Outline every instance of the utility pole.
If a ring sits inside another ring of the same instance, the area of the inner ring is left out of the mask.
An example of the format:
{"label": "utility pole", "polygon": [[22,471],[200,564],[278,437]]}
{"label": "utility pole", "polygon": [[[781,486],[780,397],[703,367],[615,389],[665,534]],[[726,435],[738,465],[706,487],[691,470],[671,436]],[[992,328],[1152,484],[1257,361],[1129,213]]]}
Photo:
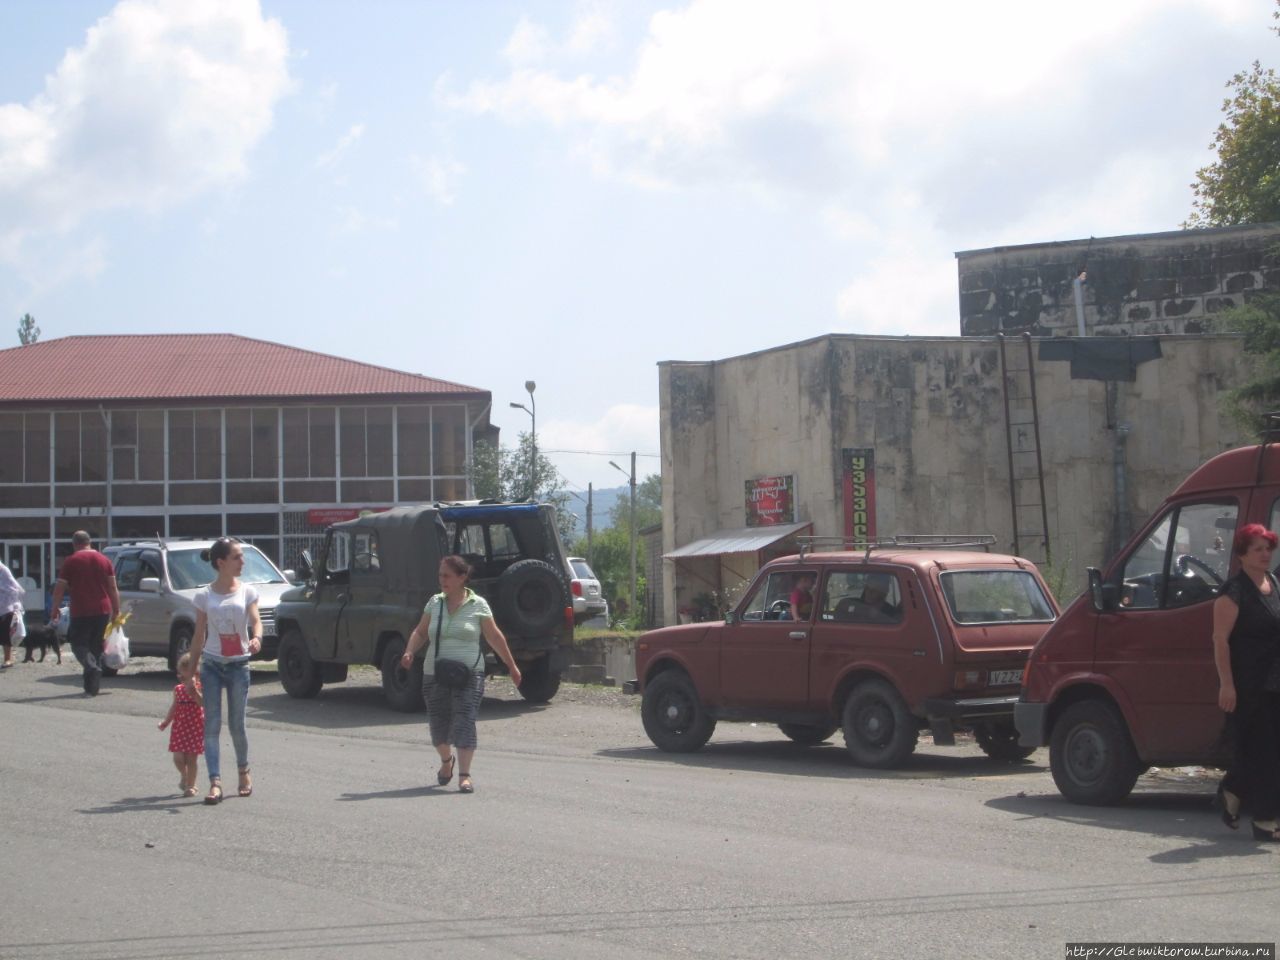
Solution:
{"label": "utility pole", "polygon": [[593,563],[593,484],[589,481],[588,490],[586,517],[587,553],[588,566]]}
{"label": "utility pole", "polygon": [[628,476],[630,496],[630,579],[631,583],[630,604],[634,613],[637,597],[636,536],[635,513],[636,487],[636,451],[631,451],[630,472],[624,470],[613,461],[609,461],[610,465],[623,474]]}

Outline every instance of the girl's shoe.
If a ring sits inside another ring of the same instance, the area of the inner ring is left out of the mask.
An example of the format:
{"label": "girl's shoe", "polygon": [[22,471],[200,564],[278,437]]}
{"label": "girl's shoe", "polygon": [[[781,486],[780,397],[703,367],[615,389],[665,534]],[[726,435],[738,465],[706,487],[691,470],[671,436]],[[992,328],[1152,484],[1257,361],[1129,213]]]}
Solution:
{"label": "girl's shoe", "polygon": [[223,790],[219,779],[211,782],[209,794],[205,796],[204,801],[205,805],[215,805],[220,803],[223,798]]}
{"label": "girl's shoe", "polygon": [[459,792],[467,794],[474,793],[474,787],[470,773],[465,772],[461,772],[459,780]]}
{"label": "girl's shoe", "polygon": [[[437,779],[438,785],[442,786],[446,785],[452,780],[456,761],[456,755],[452,755],[447,762],[442,764],[437,774]],[[449,771],[447,775],[443,772],[447,764]]]}
{"label": "girl's shoe", "polygon": [[1256,840],[1265,842],[1280,843],[1280,829],[1273,821],[1271,827],[1265,828],[1259,825],[1257,821],[1253,821],[1251,825],[1253,837]]}
{"label": "girl's shoe", "polygon": [[244,799],[252,795],[253,788],[250,768],[246,767],[239,770],[239,778],[238,795]]}
{"label": "girl's shoe", "polygon": [[1240,798],[1226,789],[1220,784],[1217,793],[1217,798],[1222,807],[1221,817],[1223,822],[1229,829],[1236,830],[1239,824]]}

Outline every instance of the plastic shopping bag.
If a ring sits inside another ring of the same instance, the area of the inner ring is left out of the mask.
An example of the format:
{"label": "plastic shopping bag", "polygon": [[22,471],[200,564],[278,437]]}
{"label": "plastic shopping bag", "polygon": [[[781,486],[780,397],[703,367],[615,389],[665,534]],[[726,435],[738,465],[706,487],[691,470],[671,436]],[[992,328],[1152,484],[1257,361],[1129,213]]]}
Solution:
{"label": "plastic shopping bag", "polygon": [[128,614],[121,614],[114,618],[108,625],[102,661],[103,665],[110,669],[118,670],[127,665],[129,658],[129,642],[122,625],[128,618]]}
{"label": "plastic shopping bag", "polygon": [[25,638],[27,634],[23,612],[14,612],[12,619],[10,634],[10,642],[14,645],[20,644]]}

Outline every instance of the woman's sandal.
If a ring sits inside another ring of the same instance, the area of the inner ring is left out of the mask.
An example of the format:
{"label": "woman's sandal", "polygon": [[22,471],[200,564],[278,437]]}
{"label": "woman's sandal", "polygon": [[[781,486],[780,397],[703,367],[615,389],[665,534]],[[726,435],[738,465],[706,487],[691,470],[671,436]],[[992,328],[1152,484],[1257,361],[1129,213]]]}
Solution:
{"label": "woman's sandal", "polygon": [[[1217,797],[1222,806],[1222,812],[1221,817],[1224,824],[1230,829],[1234,830],[1238,829],[1239,822],[1240,800],[1236,795],[1225,790],[1220,784]],[[1235,809],[1233,813],[1227,797],[1234,801]]]}
{"label": "woman's sandal", "polygon": [[[440,769],[437,774],[437,781],[440,786],[447,785],[453,778],[456,761],[456,755],[451,755],[448,761],[442,763]],[[448,776],[442,772],[447,764],[449,771]]]}
{"label": "woman's sandal", "polygon": [[239,779],[238,796],[245,798],[252,796],[253,788],[250,768],[246,767],[238,770]]}
{"label": "woman's sandal", "polygon": [[215,805],[220,803],[223,798],[223,790],[219,779],[211,782],[209,794],[205,796],[204,801],[205,805]]}
{"label": "woman's sandal", "polygon": [[474,787],[470,773],[465,772],[461,772],[459,778],[459,792],[467,794],[474,793]]}
{"label": "woman's sandal", "polygon": [[1251,823],[1253,838],[1259,841],[1275,843],[1280,843],[1280,827],[1273,826],[1269,829],[1261,827],[1255,821]]}

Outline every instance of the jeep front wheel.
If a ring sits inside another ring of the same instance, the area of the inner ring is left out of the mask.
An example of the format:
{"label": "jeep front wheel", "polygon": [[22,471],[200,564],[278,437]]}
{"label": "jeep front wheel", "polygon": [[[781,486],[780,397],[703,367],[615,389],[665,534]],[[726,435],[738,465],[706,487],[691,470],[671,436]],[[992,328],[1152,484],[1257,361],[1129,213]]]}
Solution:
{"label": "jeep front wheel", "polygon": [[835,724],[824,723],[816,725],[792,723],[779,723],[779,730],[790,739],[798,744],[805,745],[818,745],[828,740],[839,727]]}
{"label": "jeep front wheel", "polygon": [[549,657],[544,657],[530,663],[527,668],[521,667],[522,680],[517,690],[525,700],[532,703],[547,703],[557,694],[562,678],[560,672],[551,670]]}
{"label": "jeep front wheel", "polygon": [[692,680],[681,670],[676,669],[663,672],[652,678],[645,687],[641,703],[642,722],[647,735],[656,746],[664,751],[680,753],[696,751],[706,744],[714,731],[717,722],[703,708]]}
{"label": "jeep front wheel", "polygon": [[1068,706],[1054,724],[1050,742],[1050,766],[1054,781],[1061,793],[1071,802],[1088,805],[1110,805],[1123,800],[1131,791],[1142,768],[1122,718],[1112,705],[1098,700],[1084,700]]}
{"label": "jeep front wheel", "polygon": [[292,697],[302,699],[315,698],[322,686],[322,679],[319,667],[312,658],[301,633],[298,627],[288,627],[281,637],[277,654],[277,663],[278,675],[284,689]]}
{"label": "jeep front wheel", "polygon": [[847,698],[843,712],[843,728],[847,749],[854,762],[861,766],[881,769],[895,767],[905,762],[915,749],[918,731],[916,723],[901,697],[891,684],[881,679],[867,679],[858,684]]}
{"label": "jeep front wheel", "polygon": [[1006,721],[977,725],[974,729],[975,740],[987,756],[993,760],[1010,763],[1025,760],[1035,752],[1036,747],[1024,747],[1019,744],[1019,735],[1016,728],[1012,723]]}
{"label": "jeep front wheel", "polygon": [[407,646],[403,638],[395,637],[385,645],[381,662],[382,687],[387,701],[393,709],[403,712],[419,712],[426,708],[423,693],[423,660],[416,656],[407,670],[401,666],[401,659]]}

